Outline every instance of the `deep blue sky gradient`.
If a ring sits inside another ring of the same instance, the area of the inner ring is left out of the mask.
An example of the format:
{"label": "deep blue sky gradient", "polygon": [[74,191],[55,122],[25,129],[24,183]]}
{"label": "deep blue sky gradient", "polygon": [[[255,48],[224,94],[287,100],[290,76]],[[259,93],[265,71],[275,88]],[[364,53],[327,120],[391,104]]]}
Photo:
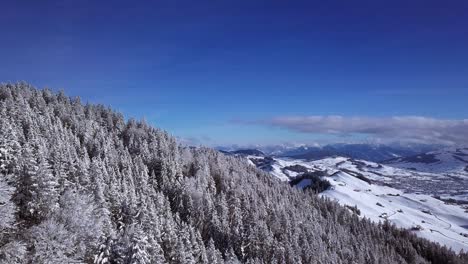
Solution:
{"label": "deep blue sky gradient", "polygon": [[79,95],[83,100],[107,104],[133,117],[142,118],[181,137],[202,141],[207,144],[301,142],[324,140],[328,136],[304,134],[266,127],[241,124],[235,120],[248,121],[288,115],[332,115],[376,117],[410,115],[455,119],[468,118],[468,1],[296,1],[24,1],[0,2],[0,37],[0,82],[25,80],[40,88],[64,89],[68,95]]}

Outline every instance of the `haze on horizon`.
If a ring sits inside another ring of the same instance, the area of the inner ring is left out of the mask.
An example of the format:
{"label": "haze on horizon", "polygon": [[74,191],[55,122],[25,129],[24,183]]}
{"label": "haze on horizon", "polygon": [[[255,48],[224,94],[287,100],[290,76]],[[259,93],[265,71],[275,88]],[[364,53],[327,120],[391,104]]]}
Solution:
{"label": "haze on horizon", "polygon": [[0,30],[3,39],[0,43],[0,56],[4,63],[0,73],[0,82],[26,81],[40,88],[63,89],[68,95],[79,96],[85,101],[109,105],[125,113],[127,117],[142,118],[193,144],[218,145],[247,145],[252,144],[360,142],[402,142],[459,145],[468,143],[468,30],[468,1],[399,1],[384,2],[377,1],[329,1],[325,2],[299,1],[157,1],[148,2],[114,1],[110,4],[103,1],[5,1],[1,2]]}

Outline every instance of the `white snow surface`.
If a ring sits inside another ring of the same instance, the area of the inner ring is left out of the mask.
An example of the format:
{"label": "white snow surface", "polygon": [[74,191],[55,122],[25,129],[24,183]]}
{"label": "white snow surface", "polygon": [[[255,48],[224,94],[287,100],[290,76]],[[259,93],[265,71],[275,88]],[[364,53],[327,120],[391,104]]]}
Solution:
{"label": "white snow surface", "polygon": [[[468,178],[468,147],[451,147],[436,151],[433,151],[419,155],[412,156],[411,159],[405,158],[397,158],[386,162],[387,165],[400,168],[410,169],[423,172],[438,173],[449,174],[461,177]],[[430,159],[425,162],[425,157],[434,157]]]}
{"label": "white snow surface", "polygon": [[468,225],[468,215],[461,207],[454,205],[448,205],[441,201],[427,195],[409,194],[393,188],[368,183],[346,173],[341,172],[332,177],[330,181],[334,189],[325,191],[321,195],[337,200],[340,204],[353,206],[357,206],[362,215],[376,222],[385,220],[386,219],[400,227],[410,229],[414,228],[420,230],[414,231],[417,235],[450,247],[455,251],[468,250],[468,237],[464,236],[468,231],[464,226]]}
{"label": "white snow surface", "polygon": [[[429,195],[432,184],[434,189],[439,189],[438,181],[447,181],[446,176],[432,173],[422,173],[381,165],[376,163],[339,157],[334,157],[310,162],[299,160],[274,158],[271,168],[270,173],[284,182],[299,174],[283,168],[290,166],[299,165],[304,167],[311,171],[325,171],[323,178],[330,182],[332,188],[319,195],[336,200],[343,205],[356,206],[360,211],[362,216],[377,222],[387,220],[399,227],[409,229],[417,235],[451,248],[455,251],[468,250],[468,208],[459,205],[446,203]],[[295,187],[304,188],[310,184],[311,180],[303,180]],[[358,178],[357,175],[372,180],[372,185]],[[383,185],[392,183],[393,187]],[[412,183],[419,188],[411,187]],[[452,197],[449,192],[447,197]]]}

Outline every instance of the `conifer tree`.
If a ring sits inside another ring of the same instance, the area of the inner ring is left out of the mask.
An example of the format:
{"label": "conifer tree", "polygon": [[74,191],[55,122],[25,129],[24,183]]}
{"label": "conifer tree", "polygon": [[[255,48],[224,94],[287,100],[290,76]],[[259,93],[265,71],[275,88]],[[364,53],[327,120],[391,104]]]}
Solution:
{"label": "conifer tree", "polygon": [[14,215],[16,210],[15,206],[11,199],[13,194],[14,188],[7,184],[3,175],[0,175],[0,235],[0,245],[4,243],[5,234],[7,229],[13,228],[15,219],[14,220]]}

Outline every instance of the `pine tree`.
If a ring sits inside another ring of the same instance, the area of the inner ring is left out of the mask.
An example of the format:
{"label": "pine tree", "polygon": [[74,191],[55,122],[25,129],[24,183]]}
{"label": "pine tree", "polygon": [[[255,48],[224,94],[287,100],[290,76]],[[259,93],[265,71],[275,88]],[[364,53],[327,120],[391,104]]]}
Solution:
{"label": "pine tree", "polygon": [[105,223],[109,221],[106,217],[96,214],[97,208],[90,195],[84,195],[72,190],[67,190],[60,198],[59,205],[60,210],[57,210],[54,214],[54,219],[65,227],[71,236],[70,239],[74,249],[74,255],[80,259],[90,261],[94,258],[94,254],[90,252],[98,252],[99,244],[99,240],[109,234],[105,234]]}
{"label": "pine tree", "polygon": [[131,244],[131,250],[129,254],[128,264],[148,264],[152,263],[151,258],[150,252],[152,251],[152,246],[149,242],[148,236],[139,228],[135,228],[132,233]]}
{"label": "pine tree", "polygon": [[230,248],[226,254],[225,261],[226,264],[240,264],[241,262],[239,261],[232,248]]}
{"label": "pine tree", "polygon": [[14,191],[14,188],[8,185],[5,180],[5,176],[0,174],[0,245],[4,243],[3,239],[5,236],[6,230],[13,228],[15,219],[14,216],[16,209],[14,204],[11,199]]}
{"label": "pine tree", "polygon": [[19,241],[14,240],[0,246],[0,263],[13,264],[22,264],[26,262],[27,249],[25,244],[24,243]]}
{"label": "pine tree", "polygon": [[94,257],[93,264],[106,264],[110,263],[111,256],[112,240],[109,236],[108,238],[105,238],[103,243],[100,243],[97,253]]}
{"label": "pine tree", "polygon": [[221,264],[224,263],[221,252],[216,248],[214,243],[213,239],[210,239],[208,243],[207,250],[207,255],[208,263],[219,264],[217,263]]}
{"label": "pine tree", "polygon": [[38,168],[36,159],[34,158],[31,145],[25,145],[22,150],[21,160],[19,161],[20,165],[19,171],[15,173],[15,192],[13,197],[14,201],[18,208],[18,219],[22,221],[24,225],[29,225],[38,221],[33,216],[34,209],[32,205],[33,201],[33,193],[36,192],[35,175]]}
{"label": "pine tree", "polygon": [[37,226],[33,227],[31,231],[32,243],[35,249],[32,258],[33,263],[54,263],[58,262],[60,263],[75,262],[79,259],[74,259],[69,256],[73,256],[74,246],[71,235],[62,224],[52,219],[46,219],[44,222]]}
{"label": "pine tree", "polygon": [[58,181],[53,174],[48,163],[40,153],[36,172],[33,176],[32,201],[30,202],[31,206],[31,213],[42,219],[44,218],[51,212],[57,208],[59,195],[58,190]]}
{"label": "pine tree", "polygon": [[18,155],[20,151],[20,144],[19,144],[16,131],[9,122],[5,122],[5,119],[0,119],[0,174],[4,174],[4,175],[13,173],[16,168],[17,170],[17,161]]}

